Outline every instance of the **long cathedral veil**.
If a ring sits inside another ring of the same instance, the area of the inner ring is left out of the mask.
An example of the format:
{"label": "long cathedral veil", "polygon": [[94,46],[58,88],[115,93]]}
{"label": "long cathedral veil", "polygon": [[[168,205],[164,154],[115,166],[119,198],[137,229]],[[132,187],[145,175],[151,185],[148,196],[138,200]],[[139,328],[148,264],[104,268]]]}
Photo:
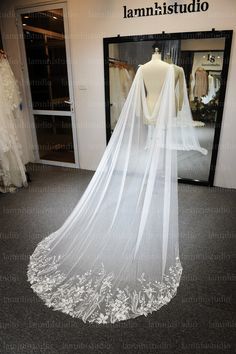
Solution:
{"label": "long cathedral veil", "polygon": [[[71,214],[59,229],[39,243],[30,259],[28,270],[28,278],[32,288],[48,306],[86,321],[100,323],[110,323],[149,314],[169,302],[175,294],[181,278],[182,267],[179,258],[178,235],[177,163],[177,149],[189,150],[193,149],[205,154],[206,150],[202,149],[195,134],[185,85],[183,110],[176,116],[174,66],[170,65],[159,97],[152,114],[148,113],[142,70],[142,66],[139,67],[117,124],[107,147],[97,169],[86,190]],[[144,121],[155,118],[156,122],[150,132],[150,126]]]}

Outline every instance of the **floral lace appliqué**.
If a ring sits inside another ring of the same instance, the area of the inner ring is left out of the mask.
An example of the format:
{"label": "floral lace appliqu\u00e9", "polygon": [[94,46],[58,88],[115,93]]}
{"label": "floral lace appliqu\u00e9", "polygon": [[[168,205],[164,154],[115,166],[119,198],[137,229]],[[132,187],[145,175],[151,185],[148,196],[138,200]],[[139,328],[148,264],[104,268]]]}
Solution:
{"label": "floral lace appliqu\u00e9", "polygon": [[[169,268],[169,273],[164,277],[162,282],[154,281],[147,281],[144,272],[137,281],[137,289],[131,291],[128,286],[121,289],[113,287],[113,275],[106,272],[103,263],[100,269],[96,274],[91,270],[83,274],[74,276],[69,279],[57,269],[59,260],[54,257],[46,257],[49,251],[47,239],[46,237],[37,247],[34,253],[31,257],[28,269],[28,279],[34,292],[44,301],[47,306],[76,318],[80,318],[85,322],[94,322],[100,324],[113,323],[142,315],[146,316],[150,313],[159,309],[170,301],[175,296],[180,280],[182,272],[182,267],[178,257],[176,260],[176,264]],[[44,273],[45,268],[50,275]]]}

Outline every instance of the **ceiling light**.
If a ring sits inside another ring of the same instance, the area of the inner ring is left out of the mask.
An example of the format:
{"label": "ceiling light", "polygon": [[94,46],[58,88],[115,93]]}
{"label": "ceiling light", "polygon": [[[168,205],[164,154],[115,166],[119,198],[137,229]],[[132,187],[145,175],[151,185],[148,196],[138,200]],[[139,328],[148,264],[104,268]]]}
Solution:
{"label": "ceiling light", "polygon": [[56,20],[58,18],[56,16],[52,16],[54,17],[52,18]]}
{"label": "ceiling light", "polygon": [[27,15],[25,15],[24,18],[27,19],[30,17]]}
{"label": "ceiling light", "polygon": [[24,26],[28,25],[24,23],[22,25]]}

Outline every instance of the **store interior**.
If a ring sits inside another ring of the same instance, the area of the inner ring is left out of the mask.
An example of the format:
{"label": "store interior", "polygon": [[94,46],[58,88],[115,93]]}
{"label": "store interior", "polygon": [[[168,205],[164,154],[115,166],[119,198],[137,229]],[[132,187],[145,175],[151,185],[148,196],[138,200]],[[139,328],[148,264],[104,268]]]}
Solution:
{"label": "store interior", "polygon": [[[178,176],[182,179],[186,179],[198,181],[208,181],[211,168],[212,153],[219,102],[219,98],[221,82],[221,76],[224,58],[225,38],[198,38],[194,39],[151,41],[143,41],[112,43],[108,45],[109,58],[106,58],[109,62],[110,111],[110,128],[112,133],[127,96],[137,69],[141,65],[149,61],[154,47],[161,48],[162,56],[163,60],[183,67],[188,91],[189,103],[191,108],[193,119],[193,123],[198,138],[202,147],[206,148],[209,153],[205,156],[201,156],[193,151],[185,152],[178,152]],[[199,74],[205,76],[203,86],[199,87],[196,83],[195,77]]]}

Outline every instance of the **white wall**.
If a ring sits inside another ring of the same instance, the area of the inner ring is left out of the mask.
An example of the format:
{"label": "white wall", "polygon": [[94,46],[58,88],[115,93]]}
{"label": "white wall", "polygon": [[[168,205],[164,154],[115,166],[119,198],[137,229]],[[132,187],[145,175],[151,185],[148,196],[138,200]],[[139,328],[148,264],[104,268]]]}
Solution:
{"label": "white wall", "polygon": [[[70,37],[75,94],[76,113],[78,129],[80,167],[95,170],[106,146],[105,129],[105,112],[103,54],[103,37],[117,36],[117,34],[124,35],[146,34],[150,33],[199,31],[210,30],[214,27],[218,30],[236,29],[236,0],[208,0],[210,7],[207,12],[189,14],[123,19],[123,4],[131,8],[153,6],[154,1],[146,0],[84,0],[68,0],[69,23],[70,29]],[[236,68],[234,64],[236,56],[236,47],[235,38],[233,38],[230,65],[220,143],[214,185],[219,186],[236,188],[236,166],[235,162],[236,150],[235,138],[236,126],[236,102],[235,98],[236,84],[235,80],[236,74]],[[31,0],[6,0],[1,0],[2,8],[8,10],[15,6],[21,6],[35,1]],[[2,18],[3,30],[12,34],[17,34],[13,18],[6,19]],[[7,49],[9,56],[18,58],[17,39],[8,40]],[[87,85],[87,90],[79,90],[79,85]],[[16,63],[15,70],[19,77],[20,73]],[[191,2],[188,0],[184,0],[180,3]],[[170,0],[166,4],[175,3]]]}

